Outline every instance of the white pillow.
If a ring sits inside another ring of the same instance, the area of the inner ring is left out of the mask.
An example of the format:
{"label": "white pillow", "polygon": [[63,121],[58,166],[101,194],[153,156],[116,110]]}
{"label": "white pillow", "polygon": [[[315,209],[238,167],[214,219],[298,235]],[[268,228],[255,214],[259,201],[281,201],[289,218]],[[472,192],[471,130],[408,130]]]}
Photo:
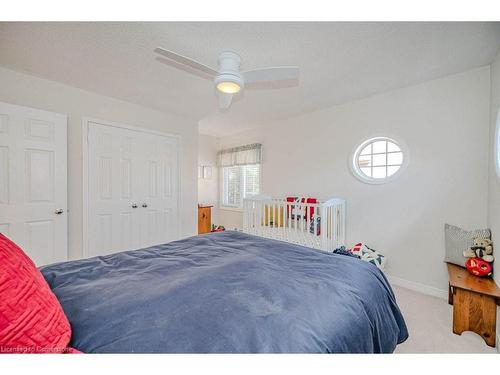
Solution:
{"label": "white pillow", "polygon": [[387,259],[384,255],[377,251],[367,246],[363,243],[359,243],[350,251],[354,254],[358,256],[363,260],[371,263],[381,270],[384,271]]}

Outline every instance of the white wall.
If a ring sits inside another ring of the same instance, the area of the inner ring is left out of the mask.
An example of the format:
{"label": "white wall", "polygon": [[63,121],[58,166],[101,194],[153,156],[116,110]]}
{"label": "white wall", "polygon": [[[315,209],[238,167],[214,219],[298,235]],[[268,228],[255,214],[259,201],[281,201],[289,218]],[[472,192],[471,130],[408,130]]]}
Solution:
{"label": "white wall", "polygon": [[[490,133],[489,174],[488,209],[488,225],[491,229],[495,248],[496,264],[495,279],[498,285],[500,285],[500,256],[500,178],[496,172],[496,168],[495,153],[496,149],[495,144],[495,139],[497,123],[500,119],[498,115],[500,112],[500,51],[491,65],[491,102],[490,106],[491,110]],[[497,337],[500,337],[500,323],[497,327]],[[500,321],[500,313],[499,311],[497,321]],[[497,343],[497,349],[500,347],[500,343]]]}
{"label": "white wall", "polygon": [[218,139],[212,136],[200,134],[198,141],[198,166],[212,166],[212,178],[208,179],[198,179],[198,203],[213,205],[212,210],[212,224],[218,224],[219,178],[219,171],[216,165],[217,163]]}
{"label": "white wall", "polygon": [[0,101],[66,114],[68,118],[68,197],[69,219],[69,259],[81,258],[82,252],[82,117],[91,117],[180,135],[182,139],[182,151],[181,204],[183,211],[181,223],[183,237],[196,234],[197,168],[197,160],[198,126],[196,121],[160,112],[154,110],[50,81],[10,70],[0,68]]}
{"label": "white wall", "polygon": [[[489,66],[422,84],[382,94],[286,120],[268,124],[256,129],[221,139],[221,148],[256,142],[263,143],[263,193],[276,196],[303,195],[324,198],[338,196],[347,199],[347,244],[363,241],[387,255],[389,259],[387,273],[396,277],[443,290],[447,289],[447,274],[444,262],[444,243],[443,226],[446,222],[467,228],[486,227],[488,168],[486,164],[488,148],[490,84]],[[391,135],[404,139],[412,155],[408,167],[400,177],[391,183],[380,185],[367,185],[353,177],[348,166],[348,158],[359,143],[375,135]],[[241,225],[241,214],[220,210],[219,215],[221,222],[229,227]]]}

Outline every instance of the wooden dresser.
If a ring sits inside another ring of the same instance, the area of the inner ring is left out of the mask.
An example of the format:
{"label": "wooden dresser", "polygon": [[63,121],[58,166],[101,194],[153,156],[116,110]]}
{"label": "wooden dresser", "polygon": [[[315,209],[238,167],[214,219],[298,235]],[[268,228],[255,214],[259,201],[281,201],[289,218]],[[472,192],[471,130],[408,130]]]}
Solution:
{"label": "wooden dresser", "polygon": [[202,234],[211,232],[212,223],[211,220],[211,210],[212,206],[207,206],[203,205],[203,206],[198,205],[198,234]]}

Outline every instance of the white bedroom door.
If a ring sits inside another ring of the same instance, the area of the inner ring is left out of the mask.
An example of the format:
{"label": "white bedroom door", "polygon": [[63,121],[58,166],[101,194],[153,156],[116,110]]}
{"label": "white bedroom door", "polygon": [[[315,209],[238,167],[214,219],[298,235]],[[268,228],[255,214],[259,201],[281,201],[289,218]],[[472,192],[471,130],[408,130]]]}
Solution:
{"label": "white bedroom door", "polygon": [[178,172],[177,157],[177,138],[159,135],[131,129],[90,122],[88,129],[88,190],[88,227],[87,256],[103,255],[121,251],[142,248],[167,242],[178,238],[177,207],[177,176]]}
{"label": "white bedroom door", "polygon": [[22,247],[38,266],[55,262],[67,260],[67,119],[65,115],[0,102],[0,231]]}

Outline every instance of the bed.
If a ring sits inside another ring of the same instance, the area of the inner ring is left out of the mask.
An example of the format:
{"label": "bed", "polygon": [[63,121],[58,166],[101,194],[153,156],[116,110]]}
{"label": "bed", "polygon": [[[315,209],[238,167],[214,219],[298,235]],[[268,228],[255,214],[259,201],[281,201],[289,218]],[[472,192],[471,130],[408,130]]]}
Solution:
{"label": "bed", "polygon": [[60,302],[71,324],[73,332],[70,346],[87,353],[389,353],[408,337],[406,325],[385,276],[373,265],[354,258],[232,231],[197,236],[149,248],[45,266],[41,271]]}

